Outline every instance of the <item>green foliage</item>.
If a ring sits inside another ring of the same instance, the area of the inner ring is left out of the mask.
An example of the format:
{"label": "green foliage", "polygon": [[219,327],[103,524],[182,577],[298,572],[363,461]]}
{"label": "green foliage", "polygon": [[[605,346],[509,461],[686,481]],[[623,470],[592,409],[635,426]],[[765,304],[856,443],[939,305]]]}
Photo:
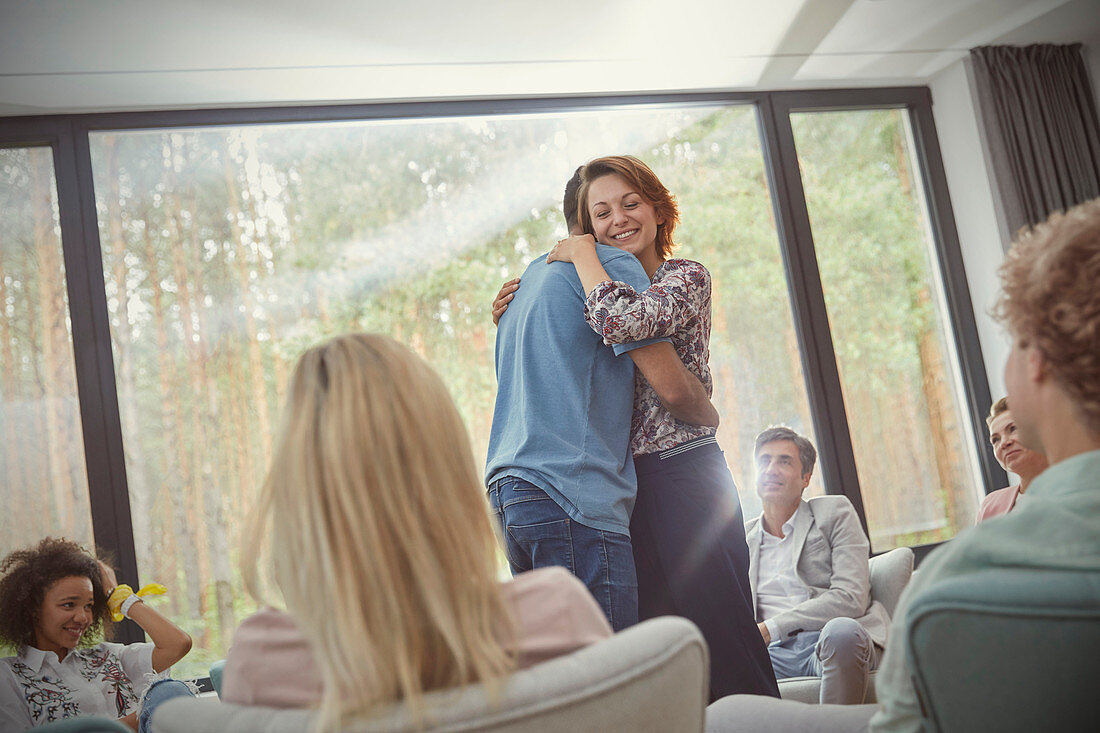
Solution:
{"label": "green foliage", "polygon": [[[879,534],[890,547],[913,535],[905,528],[940,523],[942,528],[925,532],[919,536],[947,538],[972,522],[973,497],[969,451],[958,449],[966,444],[960,408],[949,386],[953,377],[941,371],[951,363],[943,347],[943,321],[934,311],[936,280],[919,191],[921,184],[910,164],[908,132],[902,110],[794,114],[792,121],[832,335],[872,534]],[[906,492],[876,489],[890,485],[904,476]]]}

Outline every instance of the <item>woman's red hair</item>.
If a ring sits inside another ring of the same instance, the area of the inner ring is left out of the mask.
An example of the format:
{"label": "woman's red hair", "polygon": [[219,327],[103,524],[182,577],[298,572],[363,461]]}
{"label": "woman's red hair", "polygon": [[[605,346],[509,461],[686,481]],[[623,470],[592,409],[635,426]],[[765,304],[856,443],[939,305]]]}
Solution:
{"label": "woman's red hair", "polygon": [[587,202],[588,192],[592,181],[607,175],[620,175],[646,202],[653,206],[659,222],[655,246],[657,254],[662,261],[668,259],[674,247],[672,236],[679,219],[679,211],[675,198],[646,164],[634,156],[605,156],[591,161],[580,168],[581,184],[577,194],[579,221],[582,229],[588,234],[595,235],[590,211]]}

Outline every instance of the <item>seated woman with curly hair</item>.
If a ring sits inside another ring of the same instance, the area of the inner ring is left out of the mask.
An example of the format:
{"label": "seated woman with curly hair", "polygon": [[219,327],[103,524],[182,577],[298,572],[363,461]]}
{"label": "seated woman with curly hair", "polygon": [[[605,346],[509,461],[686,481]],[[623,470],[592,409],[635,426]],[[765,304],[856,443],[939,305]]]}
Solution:
{"label": "seated woman with curly hair", "polygon": [[[117,719],[135,730],[145,731],[153,706],[166,698],[191,693],[189,686],[175,680],[155,680],[155,675],[167,669],[190,651],[192,638],[125,586],[118,586],[113,570],[71,540],[47,538],[31,548],[11,552],[0,564],[0,641],[18,649],[17,655],[0,659],[0,731],[21,731],[61,719],[94,715]],[[153,643],[123,644],[99,641],[109,612],[119,613],[134,620],[149,636]]]}

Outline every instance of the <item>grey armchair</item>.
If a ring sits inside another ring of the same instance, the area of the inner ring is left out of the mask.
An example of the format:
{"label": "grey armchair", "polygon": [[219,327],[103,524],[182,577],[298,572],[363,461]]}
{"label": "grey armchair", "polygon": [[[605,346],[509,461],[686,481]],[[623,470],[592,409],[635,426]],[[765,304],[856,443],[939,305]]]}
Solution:
{"label": "grey armchair", "polygon": [[950,578],[921,590],[908,601],[909,634],[906,640],[911,674],[929,733],[984,730],[995,731],[1100,731],[1100,696],[1097,692],[1095,669],[1100,650],[1100,571],[1078,572],[1008,568],[1001,567]]}
{"label": "grey armchair", "polygon": [[[914,560],[913,551],[907,547],[901,547],[871,558],[869,562],[871,594],[872,600],[880,601],[892,617],[902,593],[907,585],[913,572]],[[781,698],[785,700],[794,700],[807,703],[818,704],[820,697],[820,677],[797,677],[779,680],[778,684]],[[877,701],[874,687],[875,673],[871,672],[864,703],[872,703]]]}
{"label": "grey armchair", "polygon": [[211,664],[209,671],[209,675],[212,687],[220,698],[221,692],[222,682],[226,660],[220,659]]}
{"label": "grey armchair", "polygon": [[[431,692],[425,697],[430,721],[426,731],[493,731],[497,733],[568,733],[627,730],[637,733],[699,733],[703,728],[709,678],[707,649],[700,633],[690,621],[675,617],[663,617],[640,623],[596,644],[513,674],[506,684],[498,705],[491,706],[481,686]],[[299,733],[313,728],[315,711],[230,705],[213,698],[180,699],[166,701],[153,715],[153,733],[262,733]],[[348,733],[409,733],[418,730],[403,704],[394,704],[347,728]]]}

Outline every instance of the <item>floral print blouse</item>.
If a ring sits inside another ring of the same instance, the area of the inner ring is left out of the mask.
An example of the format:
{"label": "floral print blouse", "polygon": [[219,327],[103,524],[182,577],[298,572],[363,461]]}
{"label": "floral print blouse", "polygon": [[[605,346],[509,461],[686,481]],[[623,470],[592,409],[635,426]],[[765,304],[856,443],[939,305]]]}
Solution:
{"label": "floral print blouse", "polygon": [[[711,324],[711,275],[699,262],[678,258],[667,260],[657,269],[647,290],[639,293],[624,282],[606,281],[596,286],[587,296],[584,312],[586,322],[610,345],[657,337],[669,337],[682,361],[700,380],[709,396],[713,388],[709,365],[709,339]],[[675,419],[662,405],[657,394],[640,372],[636,370],[634,407],[631,436],[631,448],[634,455],[648,454],[672,448],[689,440],[715,434],[716,428],[689,425]]]}
{"label": "floral print blouse", "polygon": [[157,676],[152,667],[153,643],[122,644],[103,642],[93,647],[72,649],[61,662],[55,653],[24,646],[17,656],[0,659],[0,731],[19,731],[67,718],[96,715],[117,719],[136,711],[141,694]]}

